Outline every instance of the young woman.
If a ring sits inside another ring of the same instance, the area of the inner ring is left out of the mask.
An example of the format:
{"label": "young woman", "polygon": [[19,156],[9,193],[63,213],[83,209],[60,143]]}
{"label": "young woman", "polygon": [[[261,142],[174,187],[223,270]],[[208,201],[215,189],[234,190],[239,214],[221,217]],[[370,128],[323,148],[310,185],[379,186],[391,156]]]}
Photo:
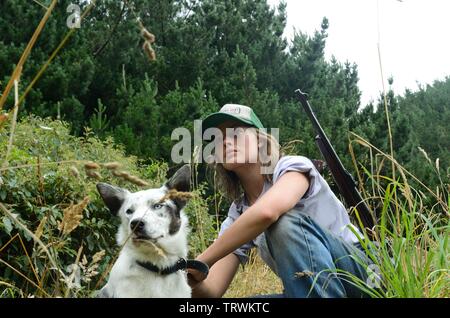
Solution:
{"label": "young woman", "polygon": [[[364,254],[358,247],[358,240],[350,228],[351,224],[346,209],[333,193],[326,182],[309,159],[302,156],[279,156],[279,145],[271,135],[261,132],[262,124],[251,108],[242,105],[226,104],[219,112],[209,115],[202,123],[203,132],[209,128],[218,128],[223,135],[223,140],[215,140],[216,149],[214,165],[223,191],[233,202],[229,209],[228,216],[222,224],[219,236],[197,259],[204,262],[210,266],[210,272],[206,279],[199,271],[189,270],[188,276],[190,285],[193,289],[193,297],[220,297],[226,292],[240,264],[245,264],[248,258],[247,254],[250,248],[257,247],[261,257],[280,278],[284,287],[283,297],[359,297],[363,296],[350,282],[350,278],[342,276],[342,271],[352,274],[365,281],[367,275]],[[271,160],[273,171],[268,173],[267,158]]]}

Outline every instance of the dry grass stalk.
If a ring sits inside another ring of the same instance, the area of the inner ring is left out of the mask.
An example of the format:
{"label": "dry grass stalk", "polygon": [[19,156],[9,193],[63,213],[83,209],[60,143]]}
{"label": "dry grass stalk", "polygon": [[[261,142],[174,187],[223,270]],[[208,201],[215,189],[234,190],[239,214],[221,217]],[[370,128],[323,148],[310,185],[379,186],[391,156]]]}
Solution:
{"label": "dry grass stalk", "polygon": [[75,166],[71,166],[69,169],[70,173],[75,177],[77,178],[81,175],[80,174],[78,170]]}
{"label": "dry grass stalk", "polygon": [[143,49],[150,61],[155,61],[156,59],[156,54],[151,45],[149,42],[145,41],[142,48],[144,48]]}
{"label": "dry grass stalk", "polygon": [[64,236],[70,233],[79,226],[80,222],[83,217],[83,211],[88,204],[90,200],[87,195],[81,202],[75,205],[74,206],[72,202],[69,207],[64,210],[63,215],[63,220],[60,222],[58,222],[58,228]]}
{"label": "dry grass stalk", "polygon": [[60,281],[64,282],[65,283],[67,288],[66,289],[64,297],[67,298],[69,295],[71,290],[75,288],[79,288],[79,277],[77,277],[79,272],[79,262],[83,248],[82,244],[79,248],[75,262],[75,263],[70,266],[69,267],[72,273],[68,276],[60,279]]}
{"label": "dry grass stalk", "polygon": [[145,53],[151,62],[156,60],[156,54],[151,44],[155,42],[155,36],[146,29],[140,20],[139,21],[139,26],[141,30],[141,34],[145,41],[144,42],[142,47]]}
{"label": "dry grass stalk", "polygon": [[186,201],[192,198],[193,196],[194,195],[190,192],[181,192],[174,189],[170,189],[159,201],[160,203],[165,201],[168,200],[172,200],[177,199],[181,200]]}
{"label": "dry grass stalk", "polygon": [[0,263],[8,267],[19,275],[23,278],[28,282],[41,291],[48,296],[49,296],[43,289],[34,282],[31,280],[26,276],[15,268],[8,263],[0,259]]}
{"label": "dry grass stalk", "polygon": [[144,38],[145,39],[151,44],[155,42],[155,38],[154,34],[150,33],[145,27],[141,29],[141,34]]}
{"label": "dry grass stalk", "polygon": [[424,156],[429,163],[432,164],[431,160],[426,152],[423,148],[419,147],[418,148],[418,149]]}
{"label": "dry grass stalk", "polygon": [[111,172],[114,176],[118,177],[122,177],[126,174],[129,174],[125,171],[114,170]]}
{"label": "dry grass stalk", "polygon": [[42,7],[47,10],[48,8],[44,5],[38,1],[37,0],[33,0],[34,2]]}
{"label": "dry grass stalk", "polygon": [[118,172],[118,176],[123,177],[121,178],[127,179],[131,177],[131,174],[127,171],[118,171],[117,174]]}
{"label": "dry grass stalk", "polygon": [[299,139],[294,139],[296,140],[292,140],[286,143],[281,146],[281,153],[286,154],[291,154],[296,153],[296,147],[298,144],[302,144],[304,143],[303,141]]}
{"label": "dry grass stalk", "polygon": [[150,241],[146,241],[146,244],[151,246],[153,249],[155,253],[164,258],[167,258],[167,255],[165,251],[152,242]]}
{"label": "dry grass stalk", "polygon": [[102,250],[94,254],[92,258],[91,265],[94,264],[95,264],[99,263],[101,259],[105,256],[105,250]]}
{"label": "dry grass stalk", "polygon": [[48,218],[47,216],[44,216],[41,221],[38,227],[35,232],[35,236],[40,239],[41,236],[43,232],[43,230]]}
{"label": "dry grass stalk", "polygon": [[112,173],[114,176],[122,178],[127,181],[128,181],[139,186],[149,186],[149,182],[148,184],[145,180],[143,180],[136,176],[131,175],[128,171],[123,171],[113,170]]}
{"label": "dry grass stalk", "polygon": [[[42,75],[59,52],[64,46],[70,37],[78,28],[71,28],[67,33],[56,49],[52,53],[49,58],[46,62],[41,68],[30,83],[26,88],[19,101],[19,106],[23,102],[28,94],[32,88]],[[89,4],[83,13],[80,17],[81,22],[85,17],[95,5],[96,0],[90,0]],[[52,1],[57,3],[57,0]]]}
{"label": "dry grass stalk", "polygon": [[87,260],[86,255],[84,255],[82,260],[79,265],[82,271],[83,271],[83,275],[82,279],[86,282],[90,282],[92,278],[100,273],[97,270],[100,264],[99,264],[101,260],[104,256],[105,254],[105,250],[101,250],[93,255],[91,262],[90,261],[89,265]]}
{"label": "dry grass stalk", "polygon": [[116,162],[110,162],[108,163],[104,163],[102,166],[107,169],[110,170],[115,170],[121,167],[120,163]]}
{"label": "dry grass stalk", "polygon": [[[390,119],[388,108],[387,93],[386,93],[384,77],[383,66],[381,54],[381,50],[380,45],[381,47],[380,28],[380,20],[378,19],[377,23],[378,39],[377,47],[379,64],[380,71],[381,77],[381,81],[383,92],[383,98],[385,111],[386,119],[388,130],[388,134],[389,140],[388,138],[390,149],[390,154],[392,158],[394,158],[393,141],[393,137],[391,128]],[[392,175],[394,180],[396,179],[395,174],[395,170],[396,164],[392,160]],[[379,8],[379,7],[377,1],[377,14],[379,18]]]}
{"label": "dry grass stalk", "polygon": [[145,181],[135,176],[130,176],[126,179],[130,182],[135,184],[139,186],[149,186],[149,184]]}
{"label": "dry grass stalk", "polygon": [[15,69],[14,70],[10,80],[7,85],[0,99],[0,110],[2,109],[5,102],[13,85],[15,79],[17,79],[22,69],[24,64],[28,57],[33,47],[44,27],[52,11],[57,3],[57,0],[53,0],[40,22],[38,26],[35,30],[27,46],[23,52],[19,61]]}
{"label": "dry grass stalk", "polygon": [[2,171],[15,169],[19,169],[33,167],[37,167],[51,165],[58,165],[72,163],[80,163],[80,160],[64,160],[60,161],[56,161],[40,163],[32,164],[26,164],[14,166],[10,166],[5,168],[0,168],[0,172]]}
{"label": "dry grass stalk", "polygon": [[86,173],[87,176],[98,180],[101,180],[101,175],[96,171],[91,170],[87,170]]}
{"label": "dry grass stalk", "polygon": [[25,255],[27,258],[28,262],[37,281],[39,282],[38,272],[38,268],[35,268],[31,259],[29,255],[26,247],[19,233],[16,233],[9,241],[0,248],[0,252],[3,250],[14,241],[17,239],[18,239]]}
{"label": "dry grass stalk", "polygon": [[86,162],[84,166],[86,170],[87,170],[94,169],[92,170],[100,169],[100,165],[96,163],[91,161],[92,162]]}
{"label": "dry grass stalk", "polygon": [[303,271],[301,272],[297,272],[293,275],[297,278],[307,277],[311,277],[315,274],[310,271]]}
{"label": "dry grass stalk", "polygon": [[[436,198],[438,202],[441,206],[446,214],[450,215],[447,204],[441,197],[437,196],[435,192],[428,187],[414,175],[405,168],[398,163],[393,157],[379,149],[366,140],[364,138],[353,132],[349,133],[356,138],[365,142],[369,147],[377,152],[377,156],[381,156],[383,159],[387,159],[392,162],[403,172],[402,177],[405,179],[407,175],[417,182],[421,186],[429,192],[432,196]],[[379,175],[379,169],[377,173]]]}
{"label": "dry grass stalk", "polygon": [[19,78],[21,73],[22,68],[20,66],[19,73],[18,72],[17,77],[14,81],[15,95],[15,104],[13,110],[13,116],[12,120],[10,136],[3,164],[3,168],[8,166],[8,158],[12,148],[13,141],[16,124],[17,121],[18,105],[19,100],[18,87]]}
{"label": "dry grass stalk", "polygon": [[[23,224],[18,220],[17,215],[16,215],[12,213],[1,203],[0,204],[0,208],[12,221],[26,232],[43,250],[46,254],[53,268],[58,270],[59,268],[56,264],[53,257],[48,249],[44,243],[35,235]],[[58,271],[60,275],[65,276],[63,272],[59,270],[60,271]]]}

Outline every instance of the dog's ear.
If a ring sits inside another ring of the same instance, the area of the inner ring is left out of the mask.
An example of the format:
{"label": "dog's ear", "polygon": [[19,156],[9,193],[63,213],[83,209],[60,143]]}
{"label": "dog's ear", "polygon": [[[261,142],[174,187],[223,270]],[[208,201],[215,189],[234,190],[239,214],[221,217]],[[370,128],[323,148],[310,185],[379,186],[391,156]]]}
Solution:
{"label": "dog's ear", "polygon": [[126,190],[104,183],[97,183],[96,187],[106,205],[113,214],[116,216],[125,199],[127,193]]}
{"label": "dog's ear", "polygon": [[166,182],[165,186],[169,189],[174,189],[178,191],[185,192],[191,191],[190,190],[190,179],[191,171],[190,166],[189,164],[185,164],[185,165],[175,172],[175,174]]}

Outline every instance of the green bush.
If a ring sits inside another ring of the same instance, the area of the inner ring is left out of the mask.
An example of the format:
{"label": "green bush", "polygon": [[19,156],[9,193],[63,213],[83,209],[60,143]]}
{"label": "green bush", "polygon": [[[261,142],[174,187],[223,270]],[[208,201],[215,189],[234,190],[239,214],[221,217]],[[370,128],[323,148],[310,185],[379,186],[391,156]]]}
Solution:
{"label": "green bush", "polygon": [[[66,123],[30,116],[17,124],[12,150],[8,156],[8,167],[1,170],[0,201],[6,208],[6,213],[2,208],[0,227],[0,297],[34,296],[39,297],[70,296],[89,296],[92,291],[101,287],[119,250],[115,241],[118,222],[111,215],[98,195],[95,186],[100,181],[117,185],[136,192],[139,187],[121,178],[115,176],[101,164],[111,162],[118,162],[123,170],[148,182],[151,187],[159,187],[166,179],[168,168],[167,163],[155,161],[145,165],[135,157],[125,155],[123,147],[116,145],[111,138],[101,141],[88,128],[83,137],[70,136],[70,128]],[[191,222],[192,234],[191,247],[196,253],[208,243],[201,242],[197,234],[201,234],[201,240],[212,240],[214,233],[207,211],[207,205],[200,195],[196,195],[186,209]],[[65,210],[75,211],[78,207],[82,212],[82,218],[72,231],[65,233],[64,228],[60,230]],[[0,149],[4,163],[9,136],[6,128],[0,131]],[[90,176],[85,167],[86,162],[98,163],[100,167],[96,170],[100,176]],[[79,263],[79,272],[72,273],[71,269],[75,263]],[[48,252],[35,242],[37,236]],[[18,225],[11,216],[25,226],[27,230]],[[202,190],[202,185],[196,187],[199,194]],[[206,210],[200,213],[200,209]]]}

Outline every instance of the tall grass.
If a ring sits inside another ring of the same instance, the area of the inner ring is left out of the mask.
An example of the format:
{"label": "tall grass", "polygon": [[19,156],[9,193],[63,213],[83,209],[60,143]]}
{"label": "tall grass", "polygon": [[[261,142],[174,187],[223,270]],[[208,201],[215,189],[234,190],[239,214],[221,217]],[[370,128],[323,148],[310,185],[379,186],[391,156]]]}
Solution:
{"label": "tall grass", "polygon": [[[368,229],[363,231],[365,237],[360,237],[360,242],[373,264],[370,265],[369,277],[367,281],[362,281],[346,273],[339,273],[372,297],[450,297],[449,251],[448,238],[450,234],[449,215],[450,200],[449,193],[449,185],[442,182],[440,187],[433,191],[396,161],[392,156],[386,154],[359,136],[353,134],[353,140],[377,154],[376,158],[382,159],[372,161],[370,169],[361,167],[366,178],[363,178],[356,164],[360,181],[367,179],[372,184],[364,186],[373,190],[373,195],[366,195],[366,199],[378,206],[378,223],[370,232],[374,237],[373,241],[369,239]],[[384,160],[390,161],[402,177],[397,179],[379,174],[384,164]],[[363,227],[356,210],[355,216]],[[440,174],[439,166],[435,172]]]}
{"label": "tall grass", "polygon": [[[372,204],[372,208],[377,211],[378,222],[373,229],[363,229],[363,235],[359,241],[372,262],[368,271],[369,277],[366,282],[348,273],[339,274],[372,297],[428,297],[450,297],[449,251],[448,238],[450,234],[449,216],[450,204],[450,185],[449,176],[442,178],[438,157],[434,167],[440,183],[434,190],[427,186],[425,180],[420,180],[394,159],[393,138],[390,121],[381,54],[380,22],[379,18],[380,8],[377,0],[377,22],[378,36],[377,49],[387,127],[390,151],[389,155],[382,151],[360,136],[351,133],[349,148],[358,177],[360,188],[364,195],[365,201]],[[369,151],[370,167],[358,166],[353,148],[353,142],[361,145]],[[424,150],[419,147],[427,162],[433,166],[432,162]],[[391,164],[390,173],[383,174],[386,162]],[[363,226],[357,211],[353,211],[361,229]],[[397,170],[401,176],[397,178]],[[447,179],[447,185],[442,179]]]}
{"label": "tall grass", "polygon": [[0,109],[1,111],[4,105],[9,94],[13,86],[15,80],[19,78],[25,63],[27,59],[30,54],[32,49],[44,27],[50,16],[54,8],[57,3],[57,0],[53,0],[49,7],[47,8],[45,13],[27,45],[22,54],[20,59],[16,66],[8,83],[0,99]]}

